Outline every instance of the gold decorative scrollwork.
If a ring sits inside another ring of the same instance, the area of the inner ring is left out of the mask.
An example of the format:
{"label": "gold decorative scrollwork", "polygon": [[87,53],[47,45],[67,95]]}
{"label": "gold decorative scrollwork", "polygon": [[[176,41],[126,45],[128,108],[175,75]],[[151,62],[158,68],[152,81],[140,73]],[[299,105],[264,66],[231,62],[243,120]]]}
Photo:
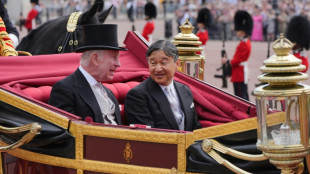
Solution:
{"label": "gold decorative scrollwork", "polygon": [[67,23],[67,31],[70,32],[74,32],[76,29],[77,24],[79,17],[82,13],[80,12],[72,12],[70,16]]}
{"label": "gold decorative scrollwork", "polygon": [[1,126],[0,127],[0,132],[5,133],[11,134],[24,132],[26,131],[30,131],[25,135],[18,141],[10,145],[4,147],[0,147],[0,151],[6,151],[14,149],[28,143],[29,142],[41,131],[41,125],[40,125],[37,123],[32,123],[19,127],[13,128],[9,128]]}
{"label": "gold decorative scrollwork", "polygon": [[249,173],[241,169],[228,161],[219,155],[216,151],[241,159],[251,161],[261,161],[269,159],[262,154],[260,155],[253,155],[240,152],[227,147],[226,147],[215,140],[211,139],[205,139],[202,143],[202,145],[201,145],[204,152],[206,153],[220,164],[224,165],[226,167],[236,173],[238,173],[249,174]]}

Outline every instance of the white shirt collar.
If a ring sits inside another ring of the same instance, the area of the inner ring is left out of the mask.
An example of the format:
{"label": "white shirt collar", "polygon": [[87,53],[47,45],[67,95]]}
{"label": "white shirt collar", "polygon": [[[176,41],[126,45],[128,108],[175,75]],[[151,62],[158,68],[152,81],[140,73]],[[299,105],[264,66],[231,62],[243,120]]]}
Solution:
{"label": "white shirt collar", "polygon": [[166,87],[167,89],[167,87],[172,89],[174,92],[174,88],[175,90],[173,83],[174,85],[174,81],[172,79],[172,82],[167,86],[159,85],[164,92]]}
{"label": "white shirt collar", "polygon": [[88,72],[84,70],[82,66],[79,66],[79,69],[86,79],[88,81],[89,85],[93,87],[94,86],[98,83]]}

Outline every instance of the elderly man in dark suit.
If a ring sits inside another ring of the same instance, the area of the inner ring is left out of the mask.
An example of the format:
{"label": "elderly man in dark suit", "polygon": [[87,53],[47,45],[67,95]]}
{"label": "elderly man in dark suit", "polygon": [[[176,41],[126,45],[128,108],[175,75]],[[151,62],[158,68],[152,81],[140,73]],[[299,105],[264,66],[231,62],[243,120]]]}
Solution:
{"label": "elderly man in dark suit", "polygon": [[122,124],[120,114],[119,104],[112,92],[107,88],[103,86],[101,82],[112,80],[115,70],[120,67],[119,54],[119,50],[127,50],[118,46],[117,31],[117,25],[109,24],[103,24],[99,25],[88,25],[83,27],[83,37],[82,46],[75,51],[83,53],[80,60],[80,67],[75,72],[64,79],[58,82],[53,86],[50,98],[49,99],[49,104],[79,116],[84,120],[86,118],[95,122],[109,124]]}
{"label": "elderly man in dark suit", "polygon": [[134,88],[129,91],[125,100],[125,113],[130,124],[141,124],[148,125],[154,128],[168,129],[177,130],[192,131],[195,129],[201,128],[195,110],[192,93],[188,87],[173,80],[173,78],[179,64],[178,53],[177,49],[170,41],[159,40],[150,46],[146,54],[147,60],[149,65],[150,77]]}

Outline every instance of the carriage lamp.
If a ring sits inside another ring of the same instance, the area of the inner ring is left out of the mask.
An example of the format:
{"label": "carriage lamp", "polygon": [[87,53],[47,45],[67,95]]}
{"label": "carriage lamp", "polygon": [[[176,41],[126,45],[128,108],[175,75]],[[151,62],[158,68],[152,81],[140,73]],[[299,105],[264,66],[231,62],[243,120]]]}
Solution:
{"label": "carriage lamp", "polygon": [[[256,88],[254,91],[257,107],[257,120],[258,124],[257,135],[257,146],[269,160],[274,165],[284,174],[291,173],[300,173],[304,171],[303,159],[310,153],[309,138],[309,113],[310,87],[299,82],[308,78],[309,75],[299,72],[306,69],[305,65],[301,65],[301,60],[289,53],[293,45],[282,33],[279,38],[271,45],[276,54],[264,61],[264,65],[259,69],[264,73],[258,77],[258,80],[267,84]],[[275,119],[280,119],[276,122],[279,124],[273,124]]]}
{"label": "carriage lamp", "polygon": [[182,24],[184,25],[179,26],[181,33],[179,33],[175,36],[173,38],[172,43],[176,46],[179,53],[179,57],[181,65],[178,70],[195,78],[202,80],[204,80],[204,74],[205,56],[201,55],[195,53],[203,51],[203,48],[199,46],[202,44],[199,40],[199,37],[198,37],[194,34],[192,32],[194,28],[187,18],[187,20]]}

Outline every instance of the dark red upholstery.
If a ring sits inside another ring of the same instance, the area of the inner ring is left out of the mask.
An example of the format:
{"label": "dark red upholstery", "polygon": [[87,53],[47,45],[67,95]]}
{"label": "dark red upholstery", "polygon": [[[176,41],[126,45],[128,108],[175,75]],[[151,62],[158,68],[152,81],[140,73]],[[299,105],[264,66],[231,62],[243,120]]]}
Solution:
{"label": "dark red upholstery", "polygon": [[[128,125],[127,120],[124,113],[124,104],[125,98],[129,90],[138,85],[139,83],[140,82],[133,81],[132,82],[122,83],[105,84],[105,82],[103,85],[111,90],[114,94],[116,98],[119,102],[121,111],[121,115],[123,124]],[[48,99],[49,99],[52,87],[50,86],[42,86],[38,87],[28,87],[21,90],[27,95],[34,99],[41,101],[45,103],[48,103]]]}
{"label": "dark red upholstery", "polygon": [[50,94],[52,87],[50,86],[43,86],[36,88],[34,87],[30,87],[23,89],[23,92],[26,93],[26,94],[34,99],[41,101],[45,103],[47,103],[50,96]]}

